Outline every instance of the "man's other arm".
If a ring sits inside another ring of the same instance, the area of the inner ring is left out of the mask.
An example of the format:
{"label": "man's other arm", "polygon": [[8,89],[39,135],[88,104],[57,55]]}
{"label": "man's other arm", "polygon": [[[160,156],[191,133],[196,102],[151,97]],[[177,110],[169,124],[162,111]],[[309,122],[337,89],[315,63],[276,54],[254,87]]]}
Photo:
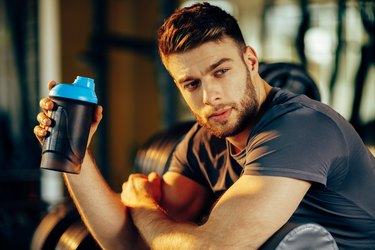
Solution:
{"label": "man's other arm", "polygon": [[223,249],[227,248],[236,249],[257,249],[284,224],[288,221],[311,185],[309,182],[292,178],[248,175],[244,175],[223,195],[213,208],[206,223],[200,226],[190,223],[176,222],[168,218],[155,201],[145,194],[142,190],[148,190],[149,184],[143,179],[135,177],[130,179],[128,184],[123,192],[122,200],[130,209],[135,224],[142,236],[153,249],[171,249],[178,247],[185,249]]}

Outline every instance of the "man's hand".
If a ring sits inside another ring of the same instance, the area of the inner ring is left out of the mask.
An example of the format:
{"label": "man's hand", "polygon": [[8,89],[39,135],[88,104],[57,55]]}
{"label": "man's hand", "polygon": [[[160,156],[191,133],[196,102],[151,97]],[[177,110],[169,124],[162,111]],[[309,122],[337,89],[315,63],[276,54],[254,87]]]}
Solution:
{"label": "man's hand", "polygon": [[161,185],[162,179],[158,174],[153,172],[147,176],[142,174],[134,174],[130,175],[128,181],[123,184],[121,196],[122,202],[127,206],[131,208],[144,207],[153,207],[160,202],[161,198]]}
{"label": "man's hand", "polygon": [[[37,138],[42,145],[43,143],[44,138],[48,135],[48,130],[49,126],[53,126],[53,121],[50,117],[52,111],[54,107],[54,103],[51,99],[47,98],[42,98],[44,99],[41,99],[39,104],[41,109],[44,110],[37,115],[37,120],[40,124],[34,127],[34,133]],[[94,113],[87,145],[91,145],[90,144],[91,139],[97,128],[102,118],[102,107],[98,105]],[[48,88],[49,92],[56,84],[56,81],[50,81],[48,84]]]}

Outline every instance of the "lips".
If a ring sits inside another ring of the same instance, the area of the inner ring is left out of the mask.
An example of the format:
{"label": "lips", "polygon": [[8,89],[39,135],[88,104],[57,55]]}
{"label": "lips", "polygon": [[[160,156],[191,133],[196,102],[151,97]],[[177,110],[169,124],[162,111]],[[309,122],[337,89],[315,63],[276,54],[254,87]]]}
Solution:
{"label": "lips", "polygon": [[212,113],[212,114],[207,118],[218,122],[222,122],[226,120],[227,120],[231,113],[231,107],[226,107]]}

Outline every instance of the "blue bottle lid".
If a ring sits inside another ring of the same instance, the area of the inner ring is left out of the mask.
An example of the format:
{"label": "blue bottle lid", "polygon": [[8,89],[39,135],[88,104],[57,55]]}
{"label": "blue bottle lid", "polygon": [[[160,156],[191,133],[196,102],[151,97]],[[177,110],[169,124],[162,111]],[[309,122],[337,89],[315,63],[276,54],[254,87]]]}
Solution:
{"label": "blue bottle lid", "polygon": [[51,97],[59,97],[88,102],[96,104],[99,102],[95,93],[95,84],[93,79],[85,77],[79,76],[78,75],[73,83],[74,84],[69,84],[61,83],[56,85],[50,90],[49,95]]}

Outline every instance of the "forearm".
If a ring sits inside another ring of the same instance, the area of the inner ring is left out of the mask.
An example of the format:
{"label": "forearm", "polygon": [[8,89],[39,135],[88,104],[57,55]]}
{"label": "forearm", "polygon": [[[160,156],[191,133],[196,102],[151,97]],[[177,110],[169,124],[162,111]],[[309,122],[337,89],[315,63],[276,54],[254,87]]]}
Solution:
{"label": "forearm", "polygon": [[105,249],[134,249],[136,244],[140,242],[140,238],[133,224],[127,209],[122,203],[119,196],[111,190],[103,178],[100,172],[96,166],[90,154],[87,152],[79,175],[64,174],[64,178],[69,191],[87,227],[99,244]]}
{"label": "forearm", "polygon": [[202,235],[199,231],[200,228],[196,224],[176,222],[172,220],[155,204],[155,207],[139,208],[132,210],[133,219],[140,232],[147,243],[152,249],[177,249],[175,248],[184,249],[210,249],[209,245],[206,240],[202,239],[207,237],[207,235]]}
{"label": "forearm", "polygon": [[[258,230],[249,230],[249,225],[246,223],[246,229],[238,227],[238,220],[229,219],[233,217],[239,218],[233,215],[233,207],[220,209],[214,208],[208,220],[205,224],[201,225],[190,223],[186,223],[186,220],[175,220],[170,217],[170,211],[176,209],[172,206],[168,206],[162,209],[159,204],[160,198],[157,190],[160,189],[160,183],[152,175],[146,176],[138,174],[129,175],[128,181],[123,186],[123,191],[121,195],[123,203],[127,205],[131,213],[133,221],[142,237],[152,249],[250,249],[256,249],[252,243],[256,243],[259,241],[249,242],[249,235],[253,231]],[[191,204],[185,203],[185,208],[188,209]],[[245,232],[240,235],[237,232],[239,231]],[[164,191],[163,195],[167,194]]]}
{"label": "forearm", "polygon": [[[217,214],[213,215],[214,219],[209,219],[206,224],[200,225],[189,223],[176,222],[172,220],[156,205],[153,207],[141,208],[131,209],[132,218],[140,233],[150,247],[155,250],[162,249],[182,249],[187,250],[192,249],[245,249],[249,250],[254,249],[258,249],[264,240],[262,233],[257,233],[258,229],[255,225],[251,226],[252,230],[245,230],[238,224],[233,224],[228,218],[232,216],[230,212],[226,213],[225,219],[221,218],[217,218]],[[243,227],[249,228],[249,224]]]}

